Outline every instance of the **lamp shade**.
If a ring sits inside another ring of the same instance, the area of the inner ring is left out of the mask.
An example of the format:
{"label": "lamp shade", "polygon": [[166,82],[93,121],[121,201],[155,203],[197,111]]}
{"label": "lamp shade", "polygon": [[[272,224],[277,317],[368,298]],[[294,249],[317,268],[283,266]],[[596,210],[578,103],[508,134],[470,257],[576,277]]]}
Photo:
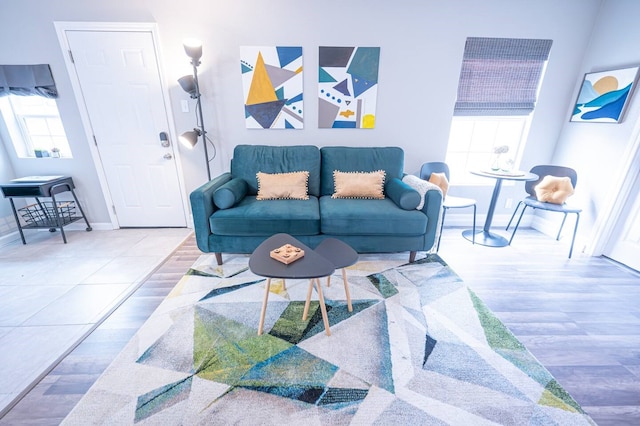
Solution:
{"label": "lamp shade", "polygon": [[194,131],[189,131],[185,132],[181,135],[179,137],[180,142],[186,147],[190,149],[191,149],[197,144],[199,136],[201,135],[201,132],[197,129],[192,130]]}
{"label": "lamp shade", "polygon": [[200,40],[192,38],[188,38],[183,40],[183,44],[186,54],[193,60],[197,62],[202,56],[202,43]]}
{"label": "lamp shade", "polygon": [[192,99],[197,97],[197,90],[195,80],[193,76],[194,75],[187,75],[178,79],[178,82],[183,90],[191,95]]}

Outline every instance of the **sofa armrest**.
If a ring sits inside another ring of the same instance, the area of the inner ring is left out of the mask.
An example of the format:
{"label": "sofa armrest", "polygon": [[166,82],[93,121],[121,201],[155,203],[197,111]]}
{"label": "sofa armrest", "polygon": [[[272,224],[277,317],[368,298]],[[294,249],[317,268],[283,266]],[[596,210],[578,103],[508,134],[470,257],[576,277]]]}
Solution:
{"label": "sofa armrest", "polygon": [[191,192],[190,199],[195,233],[197,245],[200,250],[204,252],[209,252],[208,245],[208,237],[212,234],[209,224],[209,218],[217,209],[214,203],[213,196],[214,192],[220,187],[231,180],[231,173],[226,172],[208,182]]}
{"label": "sofa armrest", "polygon": [[443,199],[441,190],[437,188],[427,190],[425,194],[425,199],[424,204],[421,210],[428,218],[426,234],[428,239],[425,242],[425,250],[427,251],[431,249],[435,243],[438,237],[439,230],[440,216],[442,208]]}

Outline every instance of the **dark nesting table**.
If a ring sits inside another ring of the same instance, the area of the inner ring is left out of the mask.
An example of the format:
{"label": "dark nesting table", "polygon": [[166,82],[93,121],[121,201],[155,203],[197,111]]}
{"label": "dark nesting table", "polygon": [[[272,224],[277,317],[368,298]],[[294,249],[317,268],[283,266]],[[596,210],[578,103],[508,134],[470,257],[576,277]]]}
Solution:
{"label": "dark nesting table", "polygon": [[[258,331],[258,335],[262,334],[271,281],[272,278],[293,279],[310,279],[310,287],[315,286],[317,291],[324,323],[326,335],[330,335],[330,329],[319,277],[330,276],[336,270],[333,263],[293,237],[287,234],[280,233],[272,236],[260,244],[251,255],[249,259],[249,268],[255,274],[267,278]],[[286,244],[290,244],[303,250],[305,256],[289,264],[285,264],[270,257],[270,251],[280,247]]]}
{"label": "dark nesting table", "polygon": [[[348,312],[352,312],[352,307],[346,272],[345,268],[354,264],[358,261],[358,253],[345,243],[335,238],[326,238],[316,247],[315,252],[326,258],[334,265],[335,269],[342,269],[342,275],[348,308]],[[307,299],[307,306],[305,306],[305,314],[302,320],[306,319],[307,307],[308,306],[310,293]],[[330,275],[327,278],[327,286],[330,286]]]}

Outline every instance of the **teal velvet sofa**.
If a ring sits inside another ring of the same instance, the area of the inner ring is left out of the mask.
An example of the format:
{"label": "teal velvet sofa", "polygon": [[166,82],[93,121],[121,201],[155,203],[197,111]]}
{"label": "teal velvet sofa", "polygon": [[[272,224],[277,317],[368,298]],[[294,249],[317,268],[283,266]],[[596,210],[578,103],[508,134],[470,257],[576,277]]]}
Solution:
{"label": "teal velvet sofa", "polygon": [[[250,253],[264,240],[276,233],[288,233],[313,249],[323,238],[332,237],[342,240],[360,253],[410,252],[409,261],[414,262],[416,251],[429,251],[435,243],[442,200],[442,192],[434,190],[425,191],[423,208],[416,209],[422,199],[420,193],[403,182],[404,152],[400,147],[319,147],[309,145],[287,146],[239,145],[234,148],[230,171],[216,177],[193,191],[190,196],[197,245],[202,252],[215,253],[218,265],[222,265],[222,253]],[[345,172],[367,172],[385,170],[384,199],[363,199],[331,198],[334,191],[334,174],[335,170]],[[308,199],[258,200],[258,172],[273,174],[308,171]]]}

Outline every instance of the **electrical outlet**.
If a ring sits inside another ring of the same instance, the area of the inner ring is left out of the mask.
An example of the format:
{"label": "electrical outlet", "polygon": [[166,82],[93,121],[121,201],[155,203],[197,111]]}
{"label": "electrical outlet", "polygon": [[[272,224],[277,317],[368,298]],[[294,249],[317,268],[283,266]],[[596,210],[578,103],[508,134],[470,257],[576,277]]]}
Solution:
{"label": "electrical outlet", "polygon": [[188,113],[189,111],[189,105],[187,100],[181,100],[181,109],[183,113]]}
{"label": "electrical outlet", "polygon": [[505,208],[508,209],[512,208],[512,204],[513,202],[512,198],[507,198],[505,202]]}

